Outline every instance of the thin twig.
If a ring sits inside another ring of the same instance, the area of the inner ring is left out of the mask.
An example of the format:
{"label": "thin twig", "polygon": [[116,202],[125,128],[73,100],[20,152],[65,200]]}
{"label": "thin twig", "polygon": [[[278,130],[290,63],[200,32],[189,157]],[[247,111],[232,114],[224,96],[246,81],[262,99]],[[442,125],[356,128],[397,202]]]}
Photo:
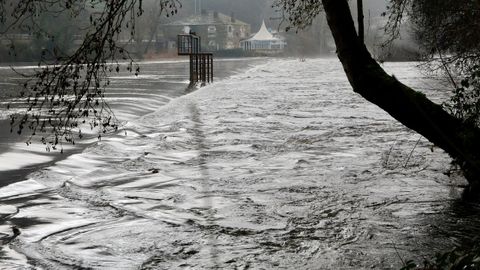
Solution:
{"label": "thin twig", "polygon": [[404,168],[406,168],[409,161],[412,156],[413,153],[420,141],[422,137],[423,136],[420,136],[415,145],[411,151],[404,165]]}

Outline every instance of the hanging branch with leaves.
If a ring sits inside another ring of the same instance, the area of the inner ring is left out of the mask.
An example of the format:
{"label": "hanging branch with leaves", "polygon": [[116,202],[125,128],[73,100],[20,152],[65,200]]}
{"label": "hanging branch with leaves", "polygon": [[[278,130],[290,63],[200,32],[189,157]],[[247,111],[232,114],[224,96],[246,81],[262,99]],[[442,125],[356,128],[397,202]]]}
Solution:
{"label": "hanging branch with leaves", "polygon": [[[83,38],[80,46],[70,54],[60,51],[55,47],[43,50],[38,69],[32,74],[21,74],[26,78],[21,90],[21,100],[26,108],[26,113],[10,115],[11,131],[19,133],[30,132],[30,139],[37,134],[42,134],[42,142],[54,147],[61,141],[75,143],[75,134],[82,138],[81,127],[88,125],[93,129],[98,129],[99,135],[119,128],[118,122],[105,100],[105,91],[110,82],[109,77],[110,72],[119,72],[122,67],[138,76],[140,69],[129,52],[122,47],[119,40],[126,37],[131,40],[134,36],[136,19],[143,14],[142,0],[83,0],[79,1],[41,0],[0,1],[0,19],[4,35],[17,30],[43,36],[54,44],[56,38],[35,21],[42,14],[54,15],[67,13],[73,21],[80,16],[89,15],[89,24],[81,30]],[[158,4],[162,13],[168,16],[176,14],[181,5],[178,0],[160,0]]]}
{"label": "hanging branch with leaves", "polygon": [[289,11],[281,13],[286,17],[281,19],[288,21],[290,25],[286,26],[286,31],[290,30],[292,26],[300,30],[304,29],[311,25],[313,21],[323,10],[322,6],[321,1],[308,1],[286,0],[275,0],[272,6],[277,9],[281,11]]}

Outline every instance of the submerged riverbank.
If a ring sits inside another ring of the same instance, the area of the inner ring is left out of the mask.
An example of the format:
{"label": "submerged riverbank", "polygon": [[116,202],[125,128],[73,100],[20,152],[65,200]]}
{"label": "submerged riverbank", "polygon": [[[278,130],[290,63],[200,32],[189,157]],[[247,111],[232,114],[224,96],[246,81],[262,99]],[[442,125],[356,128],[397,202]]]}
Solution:
{"label": "submerged riverbank", "polygon": [[[399,269],[401,258],[426,257],[480,233],[476,210],[460,211],[455,201],[458,197],[457,181],[444,175],[450,161],[447,155],[394,120],[384,112],[353,93],[337,59],[309,59],[304,62],[293,59],[274,59],[266,63],[171,101],[159,109],[126,125],[128,135],[119,134],[104,139],[54,165],[30,175],[28,180],[0,188],[0,203],[20,210],[9,218],[8,223],[17,225],[23,233],[2,250],[0,266],[8,268],[32,266],[49,269],[77,268],[112,269],[207,269],[215,267],[230,269]],[[385,66],[397,78],[439,101],[444,95],[436,81],[420,74],[413,63],[396,63]]]}

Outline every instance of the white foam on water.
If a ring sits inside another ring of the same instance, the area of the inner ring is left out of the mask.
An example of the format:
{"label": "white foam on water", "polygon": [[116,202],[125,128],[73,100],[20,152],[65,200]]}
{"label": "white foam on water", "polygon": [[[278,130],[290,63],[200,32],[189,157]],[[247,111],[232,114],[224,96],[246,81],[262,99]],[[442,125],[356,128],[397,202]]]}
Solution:
{"label": "white foam on water", "polygon": [[[34,175],[27,181],[0,188],[0,203],[14,196],[37,195],[27,201],[13,203],[21,210],[17,217],[30,218],[32,223],[12,246],[39,264],[58,268],[62,265],[108,270],[118,264],[127,269],[171,269],[175,268],[208,269],[216,265],[220,268],[301,268],[349,269],[353,263],[357,269],[385,268],[395,264],[395,249],[389,247],[393,242],[406,253],[418,245],[409,241],[414,233],[419,245],[439,248],[438,243],[449,239],[431,239],[423,212],[429,212],[429,218],[441,216],[446,203],[433,203],[449,199],[444,183],[449,181],[441,171],[450,159],[442,151],[431,152],[429,143],[422,139],[410,158],[411,167],[391,169],[383,163],[403,163],[418,139],[417,135],[400,125],[382,110],[367,102],[351,90],[340,63],[334,59],[308,59],[305,63],[294,59],[272,59],[267,63],[175,99],[154,112],[126,124],[127,137],[122,132],[110,136]],[[421,88],[434,82],[418,75],[412,63],[395,63],[386,68],[400,78],[416,83]],[[396,159],[386,160],[385,155],[396,140]],[[397,213],[400,208],[409,213],[408,219],[399,220],[390,213]],[[427,201],[421,209],[404,202],[408,199]],[[427,95],[438,97],[438,93],[426,91]],[[405,231],[406,226],[417,231]]]}

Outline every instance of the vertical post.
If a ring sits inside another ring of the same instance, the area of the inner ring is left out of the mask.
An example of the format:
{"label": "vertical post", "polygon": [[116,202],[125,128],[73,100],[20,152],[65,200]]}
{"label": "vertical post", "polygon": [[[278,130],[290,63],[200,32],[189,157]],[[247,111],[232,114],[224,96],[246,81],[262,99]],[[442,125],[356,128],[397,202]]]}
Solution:
{"label": "vertical post", "polygon": [[210,82],[213,82],[213,54],[210,54],[210,60],[211,58],[210,67]]}
{"label": "vertical post", "polygon": [[194,79],[193,61],[193,55],[190,55],[190,82],[193,83]]}
{"label": "vertical post", "polygon": [[201,79],[201,59],[200,55],[196,54],[197,60],[197,81],[198,83]]}
{"label": "vertical post", "polygon": [[362,44],[364,44],[364,23],[363,4],[363,0],[357,0],[357,4],[358,28],[358,35]]}
{"label": "vertical post", "polygon": [[194,84],[197,80],[197,76],[196,61],[196,55],[192,55],[193,61],[193,65],[194,75],[192,81]]}
{"label": "vertical post", "polygon": [[205,56],[206,55],[202,54],[202,66],[201,64],[202,68],[202,83],[205,83],[206,81],[205,74],[206,76],[205,71],[206,71],[205,64],[206,64],[205,61]]}
{"label": "vertical post", "polygon": [[208,53],[206,56],[206,78],[207,82],[210,82],[210,56]]}
{"label": "vertical post", "polygon": [[209,67],[209,56],[207,53],[205,56],[205,82],[209,82],[209,71],[208,73]]}
{"label": "vertical post", "polygon": [[193,43],[192,52],[193,53],[195,54],[198,53],[198,40],[194,37],[192,36]]}
{"label": "vertical post", "polygon": [[209,77],[210,82],[213,82],[213,54],[209,54],[210,58],[210,62],[209,71],[210,79]]}
{"label": "vertical post", "polygon": [[195,83],[196,81],[196,76],[195,61],[195,55],[191,55],[192,59],[192,76],[191,83]]}
{"label": "vertical post", "polygon": [[203,82],[203,70],[202,66],[203,68],[202,64],[203,64],[202,60],[202,56],[203,55],[199,54],[199,82]]}
{"label": "vertical post", "polygon": [[199,56],[200,55],[196,54],[196,67],[197,71],[196,76],[196,82],[199,82],[200,80],[201,71],[200,66],[200,61]]}
{"label": "vertical post", "polygon": [[207,54],[205,55],[206,59],[206,81],[210,82],[210,58],[211,60],[210,54]]}

